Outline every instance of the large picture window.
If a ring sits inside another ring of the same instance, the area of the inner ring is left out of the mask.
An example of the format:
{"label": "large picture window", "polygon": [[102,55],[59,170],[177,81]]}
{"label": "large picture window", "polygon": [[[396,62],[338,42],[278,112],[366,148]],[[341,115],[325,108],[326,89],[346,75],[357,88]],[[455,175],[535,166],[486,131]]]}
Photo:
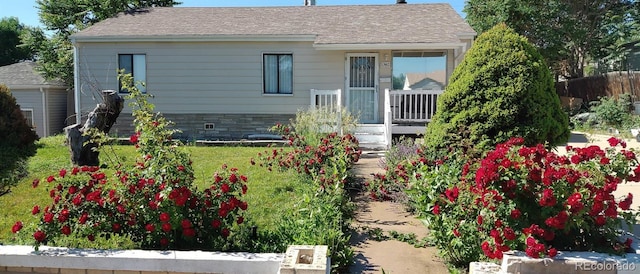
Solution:
{"label": "large picture window", "polygon": [[293,90],[293,58],[292,54],[263,54],[263,89],[265,94],[292,94]]}
{"label": "large picture window", "polygon": [[[119,70],[124,70],[124,74],[132,74],[133,79],[136,86],[142,93],[146,92],[146,87],[143,85],[139,85],[135,83],[141,82],[146,84],[146,55],[142,54],[118,54],[118,64]],[[128,90],[122,88],[120,81],[119,83],[119,88],[120,92],[124,93],[128,93]]]}
{"label": "large picture window", "polygon": [[401,51],[393,53],[392,67],[393,79],[393,90],[444,90],[447,84],[446,73],[446,56],[444,52],[410,52]]}

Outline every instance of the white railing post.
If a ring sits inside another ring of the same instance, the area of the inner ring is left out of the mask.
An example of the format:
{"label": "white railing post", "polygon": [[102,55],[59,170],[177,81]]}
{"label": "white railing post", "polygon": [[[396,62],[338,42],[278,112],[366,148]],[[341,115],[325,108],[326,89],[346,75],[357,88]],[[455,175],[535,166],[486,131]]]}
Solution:
{"label": "white railing post", "polygon": [[[336,112],[337,121],[331,123],[331,127],[336,126],[335,131],[340,133],[342,136],[342,118],[341,114],[342,108],[342,93],[341,89],[331,90],[323,90],[311,89],[310,92],[310,109],[317,109],[315,108],[323,109],[329,112]],[[324,121],[325,123],[328,121]]]}
{"label": "white railing post", "polygon": [[389,148],[390,150],[392,143],[392,119],[390,95],[390,91],[389,89],[385,89],[384,100],[384,124],[385,144],[388,150]]}

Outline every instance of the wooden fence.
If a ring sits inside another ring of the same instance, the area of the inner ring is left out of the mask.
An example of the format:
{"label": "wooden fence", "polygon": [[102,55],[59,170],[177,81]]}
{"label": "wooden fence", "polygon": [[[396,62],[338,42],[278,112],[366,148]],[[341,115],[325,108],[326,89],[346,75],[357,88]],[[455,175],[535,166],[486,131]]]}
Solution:
{"label": "wooden fence", "polygon": [[610,97],[618,97],[618,95],[627,93],[632,95],[632,101],[640,101],[640,72],[613,72],[601,75],[582,78],[556,83],[556,90],[559,96],[573,97],[580,98],[586,103],[597,100],[601,97],[605,96]]}

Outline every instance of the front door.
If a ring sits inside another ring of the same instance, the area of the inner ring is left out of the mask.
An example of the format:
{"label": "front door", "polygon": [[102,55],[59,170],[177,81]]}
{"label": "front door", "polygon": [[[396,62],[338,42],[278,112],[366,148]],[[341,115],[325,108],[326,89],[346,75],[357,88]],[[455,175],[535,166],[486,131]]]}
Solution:
{"label": "front door", "polygon": [[359,119],[360,123],[378,123],[378,67],[377,54],[373,53],[365,53],[363,54],[347,54],[346,69],[346,102],[347,108],[351,113],[359,115]]}

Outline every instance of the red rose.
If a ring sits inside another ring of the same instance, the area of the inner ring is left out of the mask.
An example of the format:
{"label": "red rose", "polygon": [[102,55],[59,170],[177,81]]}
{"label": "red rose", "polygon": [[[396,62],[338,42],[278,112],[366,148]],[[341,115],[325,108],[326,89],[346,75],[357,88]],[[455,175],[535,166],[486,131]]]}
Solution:
{"label": "red rose", "polygon": [[611,137],[607,140],[609,144],[612,147],[614,147],[618,145],[620,141],[619,139],[614,137]]}
{"label": "red rose", "polygon": [[182,228],[184,229],[192,227],[192,223],[187,219],[183,219],[181,222]]}
{"label": "red rose", "polygon": [[232,183],[236,183],[238,180],[237,176],[235,175],[237,174],[231,174],[229,178],[229,181]]}
{"label": "red rose", "polygon": [[161,228],[163,228],[161,229],[165,232],[168,232],[172,230],[172,227],[170,223],[163,223]]}
{"label": "red rose", "polygon": [[557,254],[558,252],[556,248],[550,248],[547,253],[550,258],[554,258]]}
{"label": "red rose", "polygon": [[32,215],[38,214],[40,211],[40,209],[38,205],[35,205],[32,210]]}
{"label": "red rose", "polygon": [[112,230],[115,232],[119,232],[121,229],[121,225],[119,223],[116,223],[112,224]]}
{"label": "red rose", "polygon": [[214,220],[213,220],[211,224],[213,228],[219,228],[221,225],[221,221],[216,219]]}
{"label": "red rose", "polygon": [[478,215],[477,218],[477,223],[480,225],[484,224],[483,223],[483,217],[480,215]]}
{"label": "red rose", "polygon": [[155,230],[155,226],[153,224],[149,223],[150,224],[146,224],[145,229],[149,232],[154,232]]}
{"label": "red rose", "polygon": [[138,142],[139,138],[140,132],[136,132],[136,133],[130,136],[130,141],[132,144],[136,144]]}
{"label": "red rose", "polygon": [[64,178],[67,172],[66,169],[61,169],[59,172],[59,176],[62,178]]}
{"label": "red rose", "polygon": [[51,183],[51,182],[55,181],[55,177],[53,176],[48,176],[47,178],[47,182]]}
{"label": "red rose", "polygon": [[55,215],[49,212],[48,212],[44,214],[43,218],[45,223],[51,223],[53,220],[54,216]]}
{"label": "red rose", "polygon": [[247,185],[243,185],[242,188],[242,193],[243,195],[246,194],[248,188]]}
{"label": "red rose", "polygon": [[65,235],[69,235],[71,234],[71,230],[69,226],[67,225],[63,226],[61,229],[61,233]]}
{"label": "red rose", "polygon": [[86,212],[82,214],[79,218],[78,222],[81,224],[85,224],[88,218],[88,212],[87,214]]}
{"label": "red rose", "polygon": [[169,244],[169,240],[166,238],[162,238],[161,240],[160,238],[160,242],[159,240],[161,246],[168,246]]}
{"label": "red rose", "polygon": [[194,237],[196,233],[194,229],[192,228],[188,228],[183,230],[183,235],[186,237]]}
{"label": "red rose", "polygon": [[33,235],[34,239],[38,242],[42,242],[45,241],[46,237],[46,235],[43,231],[37,230]]}
{"label": "red rose", "polygon": [[440,214],[440,209],[438,204],[434,205],[434,206],[432,210],[433,214],[438,215]]}
{"label": "red rose", "polygon": [[91,234],[87,236],[88,240],[92,242],[95,240],[95,236],[92,234]]}
{"label": "red rose", "polygon": [[618,205],[619,205],[620,209],[625,210],[629,210],[632,203],[633,197],[632,193],[628,193],[627,197],[625,197],[625,199],[621,201],[620,201]]}
{"label": "red rose", "polygon": [[237,224],[242,224],[244,220],[243,216],[241,216],[237,218]]}
{"label": "red rose", "polygon": [[222,236],[225,238],[227,238],[229,235],[230,234],[229,229],[225,228],[222,230]]}
{"label": "red rose", "polygon": [[32,183],[32,187],[35,188],[39,185],[40,180],[38,179],[34,179]]}
{"label": "red rose", "polygon": [[169,221],[170,219],[170,215],[166,212],[164,212],[160,214],[159,218],[161,222],[165,223]]}
{"label": "red rose", "polygon": [[12,233],[16,233],[22,229],[23,227],[23,223],[21,221],[17,221],[12,227]]}
{"label": "red rose", "polygon": [[224,194],[225,193],[229,192],[230,188],[228,184],[226,183],[225,183],[221,185],[221,190]]}
{"label": "red rose", "polygon": [[247,209],[248,205],[247,202],[244,201],[240,203],[239,206],[243,211]]}

